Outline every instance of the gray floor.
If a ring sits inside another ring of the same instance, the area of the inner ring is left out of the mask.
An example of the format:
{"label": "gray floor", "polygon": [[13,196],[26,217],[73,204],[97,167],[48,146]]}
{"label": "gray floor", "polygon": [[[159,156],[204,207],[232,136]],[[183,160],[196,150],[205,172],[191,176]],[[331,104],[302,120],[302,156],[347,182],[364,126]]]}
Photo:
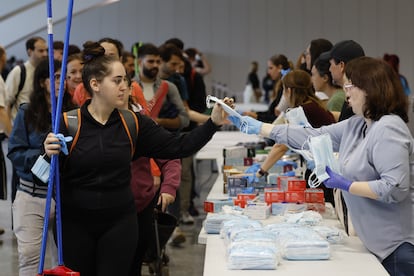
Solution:
{"label": "gray floor", "polygon": [[[186,242],[178,247],[168,244],[166,247],[167,254],[170,258],[168,268],[170,276],[186,275],[197,276],[203,274],[205,246],[197,243],[197,238],[206,214],[202,211],[204,200],[217,176],[217,173],[211,173],[212,166],[210,161],[203,161],[198,163],[197,168],[198,175],[197,182],[200,192],[200,197],[195,199],[195,203],[201,215],[197,217],[194,225],[185,225],[181,227],[186,236]],[[0,275],[5,276],[17,276],[18,272],[17,247],[16,240],[11,229],[11,205],[10,201],[4,201],[0,200],[0,226],[6,230],[4,234],[0,236]],[[143,275],[150,275],[147,267],[143,267]],[[45,269],[50,267],[46,260]]]}

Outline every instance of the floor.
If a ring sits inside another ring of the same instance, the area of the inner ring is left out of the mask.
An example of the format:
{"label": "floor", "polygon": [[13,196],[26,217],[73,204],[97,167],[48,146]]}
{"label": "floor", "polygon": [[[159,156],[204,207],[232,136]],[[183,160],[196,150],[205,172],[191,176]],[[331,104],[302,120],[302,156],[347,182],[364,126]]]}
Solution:
{"label": "floor", "polygon": [[[205,246],[197,243],[198,234],[202,226],[202,223],[206,214],[202,211],[203,207],[203,203],[218,174],[211,172],[212,167],[210,161],[206,160],[197,163],[197,185],[199,192],[199,197],[195,199],[195,205],[200,212],[200,216],[196,217],[194,225],[185,225],[181,226],[186,236],[186,242],[179,247],[168,244],[166,247],[166,252],[170,259],[168,266],[169,276],[188,275],[197,276],[203,274]],[[0,200],[0,227],[5,228],[5,233],[0,236],[0,275],[9,276],[18,276],[17,243],[11,228],[11,205],[10,200],[4,201]],[[150,275],[148,267],[143,267],[143,275]],[[45,269],[51,268],[46,260]]]}

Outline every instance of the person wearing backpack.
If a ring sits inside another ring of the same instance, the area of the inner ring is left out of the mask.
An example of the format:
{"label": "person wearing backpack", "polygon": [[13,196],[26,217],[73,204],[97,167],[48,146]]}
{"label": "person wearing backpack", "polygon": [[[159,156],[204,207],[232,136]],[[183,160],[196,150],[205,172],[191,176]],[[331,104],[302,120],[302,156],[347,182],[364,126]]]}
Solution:
{"label": "person wearing backpack", "polygon": [[[120,61],[104,54],[105,50],[97,42],[87,42],[84,46],[84,66],[82,76],[84,86],[93,97],[82,105],[79,112],[82,123],[78,133],[74,138],[77,142],[68,156],[61,154],[62,146],[55,134],[49,133],[44,142],[45,153],[48,158],[58,153],[62,166],[60,171],[63,251],[66,266],[85,275],[98,275],[102,276],[127,275],[131,266],[137,243],[137,235],[138,227],[133,195],[130,186],[131,175],[130,168],[131,161],[142,156],[166,159],[175,159],[190,155],[202,148],[225,121],[225,115],[222,108],[217,104],[213,109],[211,117],[206,123],[185,135],[170,132],[159,126],[149,117],[129,111],[117,109],[124,104],[124,95],[128,89],[125,69]],[[125,112],[129,112],[136,121],[139,127],[133,134],[124,127],[123,117]],[[60,132],[67,136],[68,131],[62,122]],[[224,102],[231,105],[233,100],[225,98]]]}
{"label": "person wearing backpack", "polygon": [[29,59],[22,65],[16,65],[8,75],[6,81],[6,102],[8,106],[12,122],[13,122],[16,116],[19,106],[23,103],[29,102],[30,95],[33,91],[33,82],[34,70],[41,60],[47,57],[47,48],[46,41],[40,37],[31,37],[26,42],[26,49]]}
{"label": "person wearing backpack", "polygon": [[[33,78],[35,69],[42,59],[47,58],[47,48],[46,41],[41,37],[31,37],[26,42],[26,49],[29,59],[23,64],[15,66],[8,75],[5,82],[6,88],[6,103],[8,114],[12,125],[14,121],[20,105],[24,103],[28,103],[31,94],[33,90]],[[19,179],[13,167],[12,178],[12,190],[11,197],[13,203],[16,193],[16,187],[19,183]]]}
{"label": "person wearing backpack", "polygon": [[[54,79],[49,80],[49,61],[45,59],[39,63],[34,72],[33,93],[29,96],[30,103],[26,103],[21,105],[17,114],[13,128],[8,143],[8,152],[7,156],[10,160],[16,171],[19,180],[15,201],[14,199],[12,210],[14,227],[12,228],[17,239],[17,243],[19,262],[19,275],[36,275],[39,262],[46,202],[47,184],[43,182],[31,173],[31,169],[38,157],[41,151],[43,141],[51,128],[50,101],[50,85],[51,81],[55,81],[56,88],[59,87],[61,63],[55,59],[54,63],[55,71]],[[57,259],[56,247],[53,240],[52,229],[53,223],[50,223],[48,246],[48,250],[51,250],[52,262],[56,263]],[[69,95],[65,93],[63,111],[74,108]],[[51,208],[50,219],[54,222],[54,207]]]}

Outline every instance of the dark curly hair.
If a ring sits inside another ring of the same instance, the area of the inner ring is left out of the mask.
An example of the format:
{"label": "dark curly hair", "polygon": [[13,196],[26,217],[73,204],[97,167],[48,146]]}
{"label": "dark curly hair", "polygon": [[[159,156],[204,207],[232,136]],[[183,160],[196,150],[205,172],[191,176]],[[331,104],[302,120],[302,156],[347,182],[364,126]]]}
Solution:
{"label": "dark curly hair", "polygon": [[105,55],[105,50],[98,42],[88,41],[83,44],[84,49],[83,50],[82,55],[84,66],[82,72],[82,81],[85,88],[89,95],[93,97],[93,91],[90,85],[90,81],[93,77],[99,81],[103,81],[104,77],[109,75],[111,73],[111,69],[110,65],[114,62],[119,60],[111,56]]}

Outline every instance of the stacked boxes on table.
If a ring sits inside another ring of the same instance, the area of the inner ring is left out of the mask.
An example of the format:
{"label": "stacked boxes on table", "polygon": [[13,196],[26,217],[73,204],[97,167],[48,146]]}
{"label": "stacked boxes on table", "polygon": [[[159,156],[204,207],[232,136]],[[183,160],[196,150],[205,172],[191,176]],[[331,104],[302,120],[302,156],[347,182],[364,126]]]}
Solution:
{"label": "stacked boxes on table", "polygon": [[[319,189],[306,189],[306,180],[293,176],[283,176],[282,174],[293,169],[292,165],[280,166],[275,165],[270,169],[267,179],[263,178],[259,178],[259,182],[249,183],[248,178],[252,178],[254,174],[248,174],[244,173],[254,162],[257,151],[259,154],[258,158],[265,156],[266,150],[261,149],[257,144],[251,144],[247,145],[240,145],[224,148],[223,151],[224,162],[223,167],[223,193],[227,194],[234,199],[222,200],[211,200],[205,202],[205,212],[215,212],[220,211],[223,205],[237,205],[244,208],[252,198],[260,199],[270,206],[276,208],[283,209],[289,206],[288,210],[301,210],[306,208],[320,212],[324,212],[324,199],[323,190]],[[279,204],[285,204],[284,208],[280,208]],[[247,192],[251,195],[246,196]]]}
{"label": "stacked boxes on table", "polygon": [[[247,148],[243,146],[235,146],[229,147],[223,149],[224,164],[223,165],[223,182],[224,180],[223,189],[223,193],[228,193],[228,176],[239,174],[243,173],[245,169],[246,169],[253,164],[253,157],[255,156],[255,152],[254,148]],[[240,181],[236,179],[235,182],[236,187],[246,187],[245,183],[239,183]]]}

